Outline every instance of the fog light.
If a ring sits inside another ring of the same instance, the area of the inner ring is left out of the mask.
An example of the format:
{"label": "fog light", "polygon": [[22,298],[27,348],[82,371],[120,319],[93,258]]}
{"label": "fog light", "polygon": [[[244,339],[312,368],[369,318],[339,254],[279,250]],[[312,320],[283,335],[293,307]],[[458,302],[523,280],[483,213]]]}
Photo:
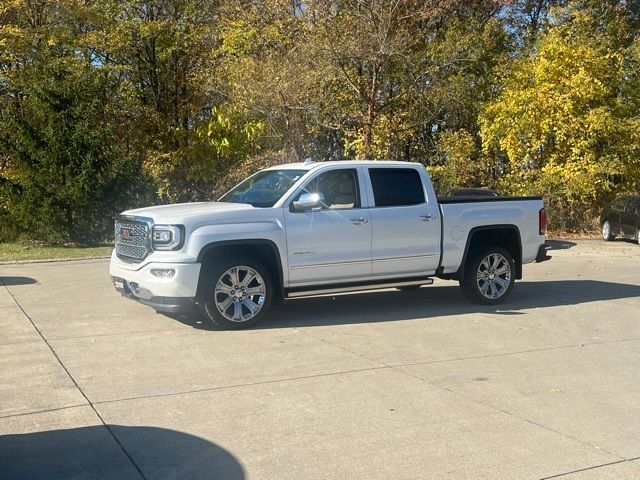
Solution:
{"label": "fog light", "polygon": [[162,278],[172,278],[175,274],[175,270],[173,269],[161,269],[153,268],[150,270],[151,274],[157,277]]}

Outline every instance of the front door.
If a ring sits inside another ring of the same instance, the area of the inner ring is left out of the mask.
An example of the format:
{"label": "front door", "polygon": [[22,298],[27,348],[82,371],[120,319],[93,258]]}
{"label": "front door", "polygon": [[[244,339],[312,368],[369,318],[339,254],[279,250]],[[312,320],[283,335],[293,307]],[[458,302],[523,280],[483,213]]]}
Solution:
{"label": "front door", "polygon": [[635,239],[637,226],[637,220],[640,207],[639,200],[635,198],[630,198],[626,203],[624,210],[620,213],[620,225],[622,232],[625,237]]}
{"label": "front door", "polygon": [[[336,168],[328,170],[324,169],[302,187],[285,206],[285,217],[290,286],[296,286],[337,283],[348,281],[367,280],[371,273],[371,218],[369,210],[362,208],[361,191],[362,173],[360,168]],[[303,193],[319,193],[323,199],[318,207],[301,211],[295,209],[293,203],[298,200]]]}

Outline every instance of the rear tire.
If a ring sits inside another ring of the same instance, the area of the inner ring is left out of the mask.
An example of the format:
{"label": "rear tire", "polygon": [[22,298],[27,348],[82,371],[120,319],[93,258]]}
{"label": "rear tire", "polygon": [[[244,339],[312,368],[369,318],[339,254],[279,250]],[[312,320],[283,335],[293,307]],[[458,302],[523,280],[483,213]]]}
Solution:
{"label": "rear tire", "polygon": [[460,286],[465,296],[474,303],[485,305],[494,305],[504,302],[511,293],[515,282],[515,267],[513,259],[509,252],[498,246],[484,246],[476,249],[470,256],[466,263],[464,277],[460,282]]}
{"label": "rear tire", "polygon": [[602,225],[602,236],[605,241],[612,241],[615,237],[616,236],[612,234],[611,229],[611,225],[609,221],[605,221]]}
{"label": "rear tire", "polygon": [[261,263],[250,257],[239,256],[229,258],[211,265],[204,274],[200,287],[199,301],[203,316],[217,328],[234,330],[248,328],[263,320],[266,316],[272,303],[274,289],[270,273]]}

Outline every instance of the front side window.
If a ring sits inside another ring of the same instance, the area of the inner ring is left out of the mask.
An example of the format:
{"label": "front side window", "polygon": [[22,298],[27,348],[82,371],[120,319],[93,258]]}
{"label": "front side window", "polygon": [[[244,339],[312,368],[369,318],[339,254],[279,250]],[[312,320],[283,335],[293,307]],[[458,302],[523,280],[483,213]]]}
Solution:
{"label": "front side window", "polygon": [[294,184],[299,179],[308,171],[304,170],[296,170],[284,169],[282,170],[267,170],[261,171],[243,181],[219,199],[220,202],[239,203],[244,203],[249,204],[255,207],[268,208],[273,206]]}
{"label": "front side window", "polygon": [[615,201],[612,206],[612,209],[619,210],[623,210],[625,205],[625,203],[627,200],[627,198],[622,198]]}
{"label": "front side window", "polygon": [[417,205],[425,202],[425,197],[422,182],[419,174],[417,170],[410,168],[393,169],[391,168],[370,168],[369,173],[373,190],[375,205],[377,207],[398,206]]}
{"label": "front side window", "polygon": [[321,209],[348,209],[360,207],[360,200],[358,178],[356,169],[338,169],[328,171],[320,174],[309,182],[296,196],[293,200],[294,203],[299,200],[301,195],[305,193],[315,193],[320,194],[324,198],[320,202]]}
{"label": "front side window", "polygon": [[625,207],[625,211],[627,212],[631,212],[632,213],[636,211],[639,204],[639,200],[635,198],[630,198],[627,202]]}

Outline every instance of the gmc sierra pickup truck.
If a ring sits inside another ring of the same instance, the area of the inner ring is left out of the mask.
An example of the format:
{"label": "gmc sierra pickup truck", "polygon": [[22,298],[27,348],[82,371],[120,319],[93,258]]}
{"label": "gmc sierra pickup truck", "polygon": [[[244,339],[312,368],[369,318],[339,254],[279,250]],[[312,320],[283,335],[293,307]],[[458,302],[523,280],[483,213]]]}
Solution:
{"label": "gmc sierra pickup truck", "polygon": [[410,289],[433,283],[433,277],[458,281],[465,295],[474,302],[491,305],[502,302],[510,295],[516,279],[522,278],[522,264],[547,260],[545,241],[546,215],[541,197],[465,197],[437,198],[427,171],[421,164],[383,161],[297,162],[267,169],[250,176],[215,202],[190,203],[142,208],[124,212],[115,222],[115,245],[109,269],[114,286],[124,295],[161,312],[188,313],[196,306],[214,326],[231,329],[245,328],[265,318],[272,304],[296,297],[387,288]]}

